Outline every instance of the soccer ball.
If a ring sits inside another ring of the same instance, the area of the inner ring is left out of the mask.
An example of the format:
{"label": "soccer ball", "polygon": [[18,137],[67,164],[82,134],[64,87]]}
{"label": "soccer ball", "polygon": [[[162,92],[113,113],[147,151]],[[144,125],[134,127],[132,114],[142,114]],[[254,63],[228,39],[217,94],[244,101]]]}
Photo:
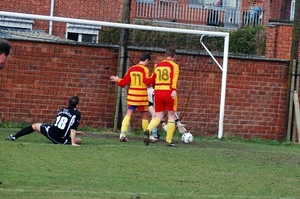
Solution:
{"label": "soccer ball", "polygon": [[189,132],[187,132],[183,134],[182,137],[182,142],[187,144],[192,142],[193,140],[193,135]]}

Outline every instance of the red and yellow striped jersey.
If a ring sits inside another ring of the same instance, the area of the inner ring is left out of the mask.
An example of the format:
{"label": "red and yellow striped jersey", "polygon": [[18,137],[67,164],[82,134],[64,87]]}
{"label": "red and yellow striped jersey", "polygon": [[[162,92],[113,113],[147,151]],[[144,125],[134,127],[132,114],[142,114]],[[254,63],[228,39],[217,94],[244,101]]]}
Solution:
{"label": "red and yellow striped jersey", "polygon": [[177,85],[179,74],[179,66],[173,61],[169,59],[165,59],[165,60],[159,63],[155,66],[154,72],[150,79],[144,83],[152,83],[155,90],[169,90],[174,91],[172,90],[177,90]]}
{"label": "red and yellow striped jersey", "polygon": [[126,73],[122,79],[118,79],[118,80],[117,84],[122,87],[123,87],[129,84],[129,87],[127,95],[127,104],[129,105],[142,106],[148,106],[148,101],[147,84],[144,83],[145,79],[149,78],[149,69],[145,66],[141,64],[136,64],[138,65],[131,66]]}

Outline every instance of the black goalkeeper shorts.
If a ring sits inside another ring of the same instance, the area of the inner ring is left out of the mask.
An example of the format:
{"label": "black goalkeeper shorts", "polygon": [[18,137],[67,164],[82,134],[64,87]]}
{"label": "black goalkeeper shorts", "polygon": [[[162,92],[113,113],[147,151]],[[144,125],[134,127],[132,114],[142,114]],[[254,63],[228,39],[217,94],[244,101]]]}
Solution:
{"label": "black goalkeeper shorts", "polygon": [[71,139],[70,137],[66,138],[63,138],[56,134],[55,132],[51,131],[51,125],[49,124],[42,124],[40,128],[40,132],[51,141],[55,144],[71,144]]}

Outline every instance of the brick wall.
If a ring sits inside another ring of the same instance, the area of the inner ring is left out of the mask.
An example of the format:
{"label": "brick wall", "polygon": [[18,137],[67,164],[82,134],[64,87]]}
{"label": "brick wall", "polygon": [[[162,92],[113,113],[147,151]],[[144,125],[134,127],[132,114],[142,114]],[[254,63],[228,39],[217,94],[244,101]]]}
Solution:
{"label": "brick wall", "polygon": [[286,59],[290,59],[290,55],[292,40],[293,24],[291,23],[270,23],[267,27],[266,34],[267,32],[266,43],[266,52],[265,57],[269,58]]}
{"label": "brick wall", "polygon": [[111,126],[112,122],[114,105],[114,92],[115,86],[110,83],[108,76],[115,73],[117,64],[118,50],[106,49],[95,47],[75,46],[56,44],[15,41],[11,41],[13,48],[12,55],[9,64],[1,73],[1,87],[0,96],[1,105],[0,109],[2,121],[7,121],[18,122],[22,121],[29,122],[53,122],[54,117],[59,108],[66,106],[68,98],[73,95],[78,95],[81,101],[78,107],[82,112],[83,120],[83,125],[98,127],[99,126]]}
{"label": "brick wall", "polygon": [[[82,121],[81,126],[102,127],[113,127],[113,114],[115,99],[115,83],[109,81],[109,75],[116,74],[118,49],[92,46],[83,46],[11,40],[13,48],[12,56],[7,67],[1,71],[0,94],[0,117],[2,121],[17,122],[52,122],[58,110],[67,105],[68,98],[72,95],[78,95],[81,100],[78,108],[82,113]],[[264,59],[236,58],[229,58],[227,88],[224,124],[224,135],[242,136],[246,138],[253,137],[272,139],[279,139],[284,138],[285,108],[288,62]],[[218,131],[218,120],[221,89],[221,71],[208,55],[178,54],[176,60],[180,67],[179,90],[179,111],[183,122],[193,134],[212,136]],[[164,52],[153,52],[152,60],[149,67],[151,71],[155,62],[163,60]],[[129,64],[137,63],[141,52],[130,50]],[[132,129],[140,129],[140,113],[136,112],[132,120]],[[218,61],[222,62],[221,58],[217,57]]]}

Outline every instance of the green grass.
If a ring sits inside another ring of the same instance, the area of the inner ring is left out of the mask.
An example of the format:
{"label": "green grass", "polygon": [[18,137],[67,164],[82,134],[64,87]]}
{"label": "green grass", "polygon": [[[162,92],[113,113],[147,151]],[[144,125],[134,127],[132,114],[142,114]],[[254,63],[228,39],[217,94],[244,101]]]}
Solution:
{"label": "green grass", "polygon": [[55,145],[37,132],[23,137],[14,142],[10,142],[3,140],[6,136],[19,130],[10,128],[8,129],[0,129],[0,179],[3,183],[0,187],[0,198],[27,198],[71,198],[144,199],[221,198],[299,198],[300,191],[298,186],[300,182],[300,147],[295,144],[288,145],[278,144],[259,144],[255,142],[246,143],[227,139],[223,141],[210,139],[197,138],[190,144],[182,144],[177,135],[175,140],[178,144],[178,148],[167,148],[163,142],[151,144],[147,147],[143,143],[141,135],[129,135],[130,142],[126,143],[119,143],[117,133],[101,133],[95,134],[89,133],[82,138],[83,142],[82,146],[78,147]]}

